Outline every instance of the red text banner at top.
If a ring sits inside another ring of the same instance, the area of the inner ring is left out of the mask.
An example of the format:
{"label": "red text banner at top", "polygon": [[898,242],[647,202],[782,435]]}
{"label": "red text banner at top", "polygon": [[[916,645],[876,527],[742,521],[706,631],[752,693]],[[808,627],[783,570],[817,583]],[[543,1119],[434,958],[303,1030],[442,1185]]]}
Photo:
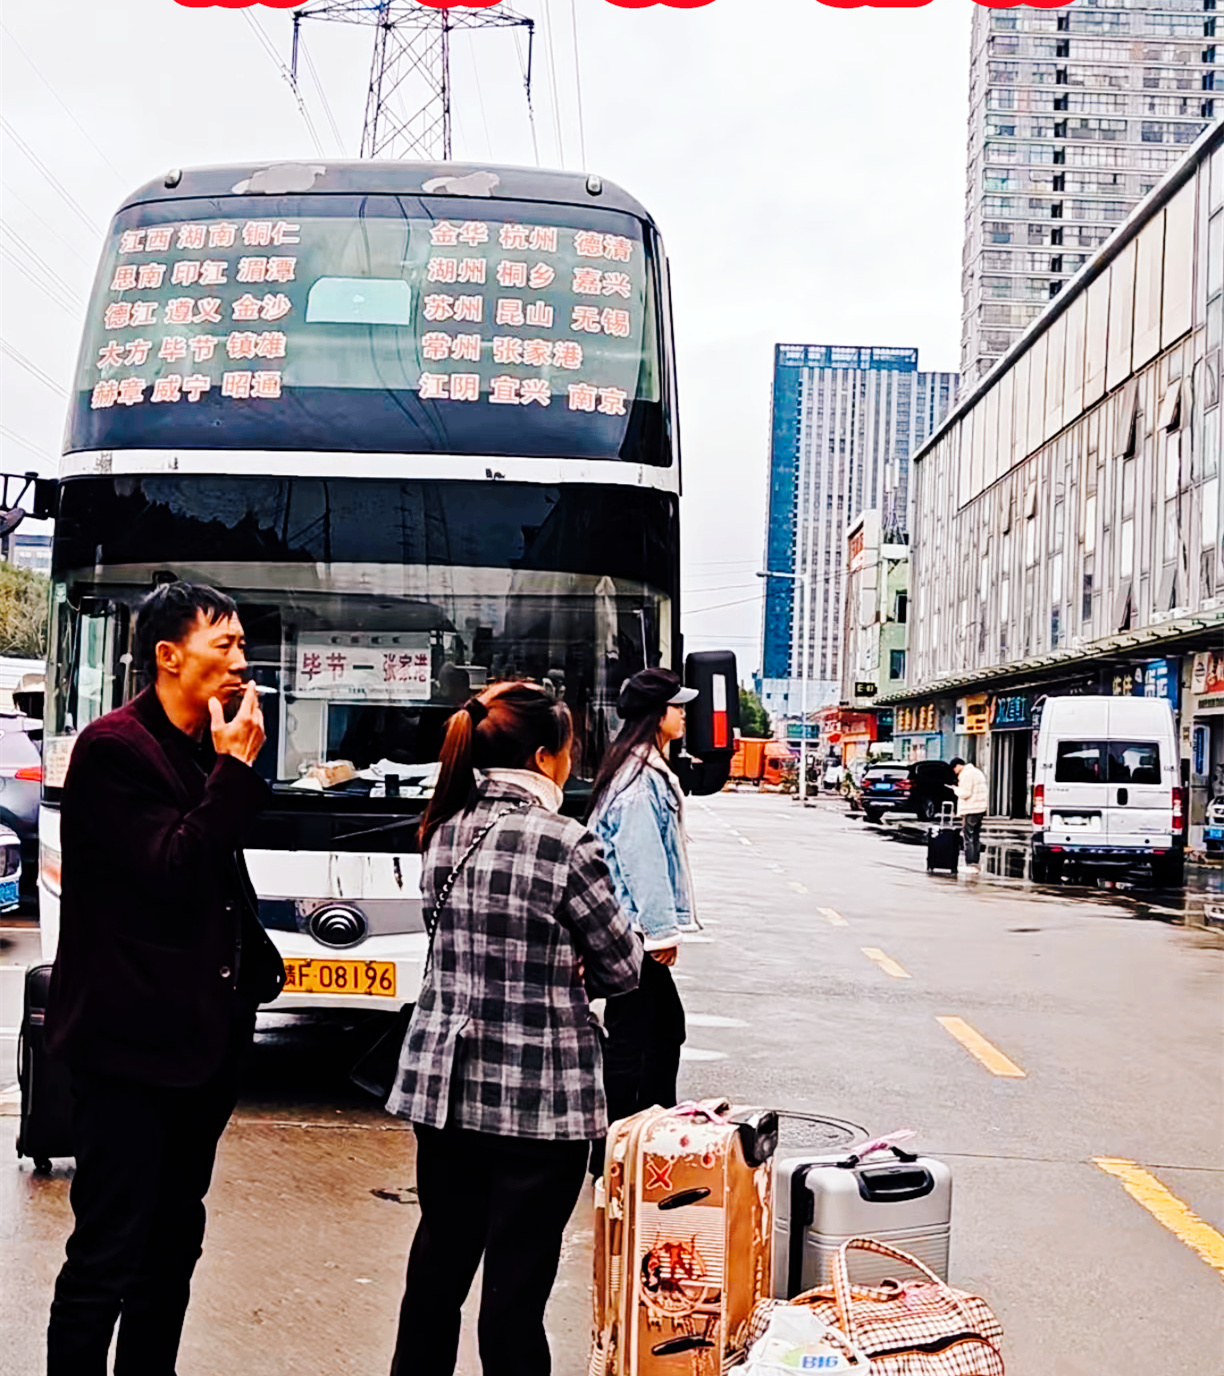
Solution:
{"label": "red text banner at top", "polygon": [[[175,0],[181,6],[191,8],[221,8],[242,9],[260,6],[273,9],[288,10],[300,7],[304,0]],[[823,6],[839,9],[874,8],[919,8],[930,4],[933,0],[815,0]],[[686,10],[702,8],[712,4],[715,0],[605,0],[610,4],[623,9],[646,9],[660,7]],[[1060,8],[1071,4],[1074,0],[973,0],[976,4],[991,8]],[[417,0],[423,7],[437,10],[455,8],[490,8],[500,0]]]}

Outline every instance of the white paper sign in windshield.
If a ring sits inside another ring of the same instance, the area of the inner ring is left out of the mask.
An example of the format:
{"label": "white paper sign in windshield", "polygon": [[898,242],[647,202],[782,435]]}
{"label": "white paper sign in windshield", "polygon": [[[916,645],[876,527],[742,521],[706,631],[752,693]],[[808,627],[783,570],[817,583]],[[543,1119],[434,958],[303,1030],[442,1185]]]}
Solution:
{"label": "white paper sign in windshield", "polygon": [[294,692],[297,697],[335,701],[382,702],[427,701],[431,694],[431,660],[429,632],[389,633],[300,633],[296,644]]}

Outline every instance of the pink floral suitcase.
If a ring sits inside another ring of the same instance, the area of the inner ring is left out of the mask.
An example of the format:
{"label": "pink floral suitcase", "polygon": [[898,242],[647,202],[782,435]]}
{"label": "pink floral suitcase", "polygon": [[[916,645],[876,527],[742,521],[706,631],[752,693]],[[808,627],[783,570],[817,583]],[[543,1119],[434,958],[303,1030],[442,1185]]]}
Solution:
{"label": "pink floral suitcase", "polygon": [[777,1139],[777,1115],[754,1110],[734,1111],[726,1101],[711,1100],[666,1110],[653,1108],[611,1126],[602,1180],[596,1185],[595,1310],[590,1376],[719,1376],[742,1357],[753,1309],[772,1292],[772,1156]]}

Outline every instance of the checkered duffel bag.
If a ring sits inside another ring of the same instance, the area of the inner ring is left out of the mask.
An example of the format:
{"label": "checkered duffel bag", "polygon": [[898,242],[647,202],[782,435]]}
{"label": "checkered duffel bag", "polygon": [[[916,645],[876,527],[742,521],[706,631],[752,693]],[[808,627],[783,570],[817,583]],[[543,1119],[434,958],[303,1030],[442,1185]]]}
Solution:
{"label": "checkered duffel bag", "polygon": [[[853,1347],[869,1358],[874,1376],[1004,1376],[1001,1324],[982,1298],[952,1289],[917,1259],[868,1237],[857,1237],[844,1242],[833,1262],[833,1285],[812,1290],[789,1301],[767,1301],[758,1305],[749,1324],[748,1346],[767,1330],[770,1313],[780,1304],[806,1305],[825,1323],[838,1329]],[[870,1251],[913,1267],[928,1278],[922,1282],[888,1282],[876,1287],[851,1287],[845,1254],[851,1249]]]}

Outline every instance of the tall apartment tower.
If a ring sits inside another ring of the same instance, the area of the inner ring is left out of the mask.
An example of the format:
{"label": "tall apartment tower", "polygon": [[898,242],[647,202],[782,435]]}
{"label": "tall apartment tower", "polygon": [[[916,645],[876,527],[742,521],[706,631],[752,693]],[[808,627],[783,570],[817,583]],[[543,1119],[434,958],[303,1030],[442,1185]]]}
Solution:
{"label": "tall apartment tower", "polygon": [[956,399],[957,374],[919,372],[917,349],[783,344],[775,348],[769,495],[764,568],[776,576],[766,578],[760,689],[767,710],[784,718],[808,710],[840,701],[843,651],[846,527],[864,510],[877,509],[893,539],[906,540],[910,456],[944,419]]}
{"label": "tall apartment tower", "polygon": [[1223,46],[1217,40],[1217,0],[1080,0],[1059,10],[973,6],[967,187],[963,260],[962,383],[967,389],[989,370],[1063,286],[1224,108]]}

